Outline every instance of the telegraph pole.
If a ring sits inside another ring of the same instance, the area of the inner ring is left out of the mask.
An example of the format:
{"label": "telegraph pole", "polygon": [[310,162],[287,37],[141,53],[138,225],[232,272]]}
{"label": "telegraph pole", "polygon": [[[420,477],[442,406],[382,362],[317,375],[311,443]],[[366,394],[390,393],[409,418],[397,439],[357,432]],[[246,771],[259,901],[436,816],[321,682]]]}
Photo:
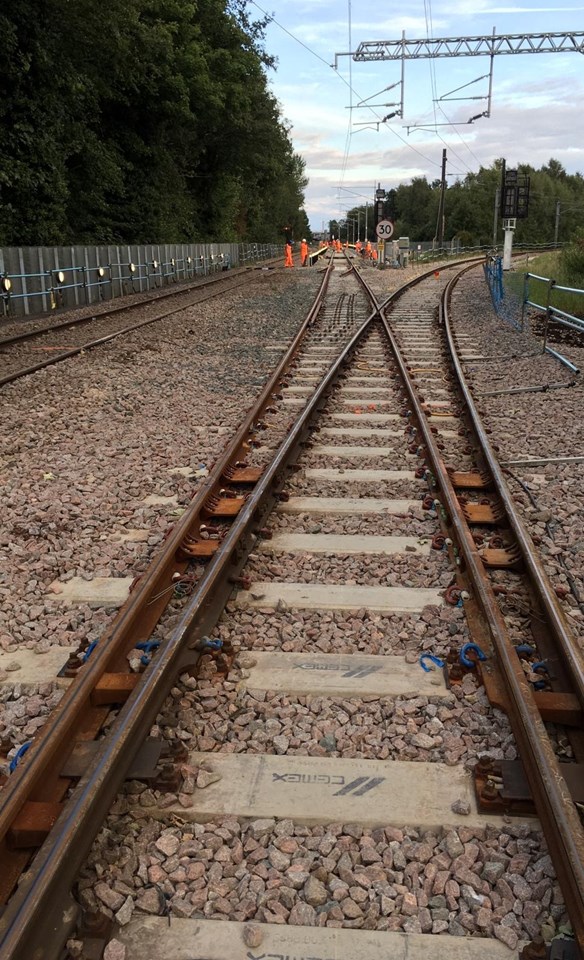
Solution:
{"label": "telegraph pole", "polygon": [[554,247],[558,246],[559,229],[560,221],[560,213],[561,205],[560,200],[556,200],[556,205],[555,227],[554,236]]}
{"label": "telegraph pole", "polygon": [[438,245],[438,249],[441,250],[443,245],[444,237],[444,216],[445,202],[446,180],[446,171],[447,153],[446,149],[443,149],[442,156],[442,167],[441,178],[440,197],[437,229]]}

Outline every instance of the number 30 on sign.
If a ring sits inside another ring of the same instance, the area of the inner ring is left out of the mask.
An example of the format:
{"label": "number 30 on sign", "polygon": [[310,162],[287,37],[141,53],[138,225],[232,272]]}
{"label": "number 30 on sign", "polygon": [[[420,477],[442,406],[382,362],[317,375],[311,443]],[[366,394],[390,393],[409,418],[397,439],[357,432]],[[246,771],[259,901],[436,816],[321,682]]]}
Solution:
{"label": "number 30 on sign", "polygon": [[392,221],[388,220],[381,220],[376,227],[376,234],[378,238],[386,240],[391,238],[394,229],[394,225]]}

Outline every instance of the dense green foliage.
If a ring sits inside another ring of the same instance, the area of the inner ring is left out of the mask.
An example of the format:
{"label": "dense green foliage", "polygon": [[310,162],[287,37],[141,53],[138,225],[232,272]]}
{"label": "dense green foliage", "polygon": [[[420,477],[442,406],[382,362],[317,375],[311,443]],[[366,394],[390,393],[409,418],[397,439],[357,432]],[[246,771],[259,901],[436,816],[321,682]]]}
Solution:
{"label": "dense green foliage", "polygon": [[[532,243],[551,244],[555,239],[557,222],[559,244],[573,239],[584,220],[584,177],[579,173],[568,175],[558,161],[552,159],[538,171],[525,163],[518,166],[518,171],[530,175],[529,217],[525,220],[518,220],[514,240],[518,244],[526,242]],[[496,194],[501,182],[501,161],[497,161],[489,168],[481,168],[448,188],[446,192],[444,237],[445,243],[455,240],[464,246],[492,246]],[[441,187],[439,180],[430,183],[422,176],[389,192],[386,204],[386,215],[395,221],[394,237],[407,236],[417,242],[432,241],[437,235],[437,222]],[[346,215],[350,218],[359,218],[362,225],[365,221],[365,206],[356,207]],[[497,244],[502,245],[503,236],[501,220],[498,216]],[[375,238],[369,205],[369,239]]]}
{"label": "dense green foliage", "polygon": [[579,230],[571,243],[564,248],[561,252],[560,261],[560,281],[566,285],[572,285],[580,288],[584,288],[584,230]]}
{"label": "dense green foliage", "polygon": [[283,239],[283,227],[290,224],[298,236],[306,230],[307,220],[303,210],[304,162],[293,150],[288,129],[268,86],[265,68],[273,65],[262,47],[263,24],[250,22],[242,0],[111,0],[9,0],[0,13],[3,53],[0,63],[0,128],[0,244],[58,244],[70,242],[182,242],[200,239],[272,241]]}
{"label": "dense green foliage", "polygon": [[[514,260],[513,269],[506,272],[504,282],[506,295],[510,294],[516,298],[518,302],[526,298],[544,308],[549,301],[551,306],[573,316],[584,317],[584,296],[580,291],[584,291],[584,242],[581,236],[561,249],[535,255],[526,253],[525,257],[519,257]],[[550,280],[556,281],[552,286]]]}

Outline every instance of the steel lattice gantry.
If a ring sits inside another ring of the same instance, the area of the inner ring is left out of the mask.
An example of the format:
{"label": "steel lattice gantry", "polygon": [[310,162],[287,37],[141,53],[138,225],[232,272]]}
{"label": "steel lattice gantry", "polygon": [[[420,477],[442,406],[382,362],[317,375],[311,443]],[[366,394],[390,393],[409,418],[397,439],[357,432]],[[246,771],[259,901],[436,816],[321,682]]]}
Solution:
{"label": "steel lattice gantry", "polygon": [[571,52],[584,53],[584,32],[558,33],[493,35],[427,39],[408,39],[368,41],[360,43],[356,51],[351,54],[355,61],[410,60],[415,59],[510,54],[508,55]]}

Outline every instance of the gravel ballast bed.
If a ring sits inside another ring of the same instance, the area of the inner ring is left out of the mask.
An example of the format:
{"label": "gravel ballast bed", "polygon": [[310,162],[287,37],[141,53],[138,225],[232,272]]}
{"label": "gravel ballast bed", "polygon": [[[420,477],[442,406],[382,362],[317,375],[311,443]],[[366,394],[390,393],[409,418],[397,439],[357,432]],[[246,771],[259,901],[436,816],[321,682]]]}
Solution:
{"label": "gravel ballast bed", "polygon": [[360,554],[355,555],[295,553],[259,554],[246,566],[246,572],[252,580],[271,581],[287,581],[309,583],[349,584],[433,588],[445,588],[451,583],[453,574],[447,554],[433,550],[429,556],[417,556],[407,553],[385,557]]}
{"label": "gravel ballast bed", "polygon": [[[487,754],[494,759],[516,760],[517,754],[506,715],[490,706],[483,689],[478,689],[474,678],[469,676],[448,695],[424,696],[383,697],[371,695],[363,698],[319,695],[296,695],[253,689],[253,679],[247,680],[248,690],[241,689],[240,676],[250,671],[237,669],[231,672],[226,689],[201,681],[194,690],[182,684],[176,688],[150,735],[158,737],[167,735],[166,718],[171,716],[173,736],[178,737],[193,751],[230,753],[268,754],[433,762],[474,767],[479,756]],[[253,657],[241,658],[251,665]]]}
{"label": "gravel ballast bed", "polygon": [[[86,606],[69,608],[48,596],[51,582],[78,576],[130,576],[142,573],[150,555],[195,492],[198,470],[204,475],[240,422],[243,404],[249,406],[275,362],[266,345],[291,337],[311,300],[318,281],[317,274],[307,272],[291,284],[284,275],[247,288],[245,293],[198,307],[26,379],[4,389],[0,459],[3,470],[3,531],[0,537],[3,602],[0,614],[0,645],[4,650],[40,643],[74,645],[103,629],[109,617]],[[115,539],[125,529],[147,530],[147,540],[132,547]],[[147,506],[143,500],[150,495],[177,498],[175,503]],[[186,478],[175,470],[191,466],[194,475]]]}
{"label": "gravel ballast bed", "polygon": [[412,536],[430,540],[439,529],[435,516],[425,514],[423,520],[420,508],[420,518],[407,514],[402,515],[392,514],[377,514],[353,516],[344,516],[320,514],[280,514],[271,517],[269,526],[273,534],[288,532],[299,533],[346,534],[367,536],[374,535]]}
{"label": "gravel ballast bed", "polygon": [[[334,454],[321,454],[308,449],[302,460],[303,467],[308,468],[356,469],[395,470],[414,470],[421,465],[421,460],[413,454],[407,454],[405,446],[402,454],[400,447],[403,441],[399,438],[387,438],[387,445],[391,452],[387,455],[376,456],[374,450],[365,456],[341,456]],[[324,438],[318,442],[331,446],[345,445],[344,438],[333,437],[335,438]],[[369,446],[368,437],[363,439],[359,445]]]}
{"label": "gravel ballast bed", "polygon": [[437,833],[417,831],[414,827],[363,829],[355,823],[308,827],[289,820],[262,819],[243,824],[232,818],[186,826],[166,824],[150,819],[146,808],[139,808],[139,792],[129,810],[127,800],[120,796],[116,805],[119,810],[99,837],[78,884],[77,895],[83,907],[91,911],[102,910],[123,925],[134,915],[160,915],[164,907],[171,916],[399,931],[410,933],[446,933],[457,936],[494,936],[514,950],[519,940],[537,936],[543,921],[553,928],[565,919],[565,911],[541,834],[526,824],[509,824],[503,831],[493,827],[477,830],[461,827]]}
{"label": "gravel ballast bed", "polygon": [[[316,434],[313,444],[318,445],[353,447],[366,447],[371,448],[371,454],[366,457],[362,458],[368,466],[370,460],[378,460],[375,450],[376,447],[389,447],[398,451],[405,442],[401,432],[394,436],[388,436],[377,433],[377,427],[373,426],[371,434],[364,436],[354,436],[347,433],[336,435],[327,434],[321,431]],[[337,457],[332,455],[328,458],[332,461],[347,460],[347,468],[354,465],[354,458],[348,457]],[[309,445],[306,450],[308,459],[312,459],[312,449]]]}
{"label": "gravel ballast bed", "polygon": [[[492,442],[498,446],[497,456],[502,460],[584,456],[584,445],[581,414],[584,404],[584,387],[581,375],[577,377],[553,357],[541,354],[541,338],[532,335],[533,319],[522,334],[493,313],[486,284],[478,277],[471,284],[454,291],[453,302],[455,329],[459,332],[470,332],[485,355],[531,354],[523,359],[493,361],[467,365],[466,369]],[[507,482],[529,532],[540,551],[544,567],[553,585],[561,594],[560,601],[572,629],[584,648],[584,576],[581,556],[584,549],[584,464],[547,463],[537,466],[510,465],[507,469]],[[564,388],[494,397],[480,396],[483,392],[496,389],[552,384],[566,382]],[[580,338],[580,345],[560,344],[557,349],[584,370],[584,338]]]}
{"label": "gravel ballast bed", "polygon": [[[22,685],[18,683],[3,683],[0,687],[0,737],[6,749],[9,743],[11,750],[31,740],[46,721],[48,716],[60,701],[64,691],[51,679],[43,683]],[[9,762],[0,762],[0,774],[9,775]]]}
{"label": "gravel ballast bed", "polygon": [[428,607],[419,615],[398,615],[386,616],[371,614],[364,610],[351,612],[305,611],[246,611],[228,606],[212,635],[222,639],[235,638],[247,649],[345,654],[366,653],[371,655],[409,653],[415,661],[422,651],[429,649],[439,656],[446,656],[452,644],[460,648],[469,639],[464,611],[457,607]]}
{"label": "gravel ballast bed", "polygon": [[291,477],[286,489],[293,496],[313,496],[330,497],[349,496],[355,498],[377,498],[421,500],[429,491],[425,481],[415,478],[403,480],[356,481],[349,476],[340,476],[335,480],[323,480],[319,478],[307,477],[299,473]]}

